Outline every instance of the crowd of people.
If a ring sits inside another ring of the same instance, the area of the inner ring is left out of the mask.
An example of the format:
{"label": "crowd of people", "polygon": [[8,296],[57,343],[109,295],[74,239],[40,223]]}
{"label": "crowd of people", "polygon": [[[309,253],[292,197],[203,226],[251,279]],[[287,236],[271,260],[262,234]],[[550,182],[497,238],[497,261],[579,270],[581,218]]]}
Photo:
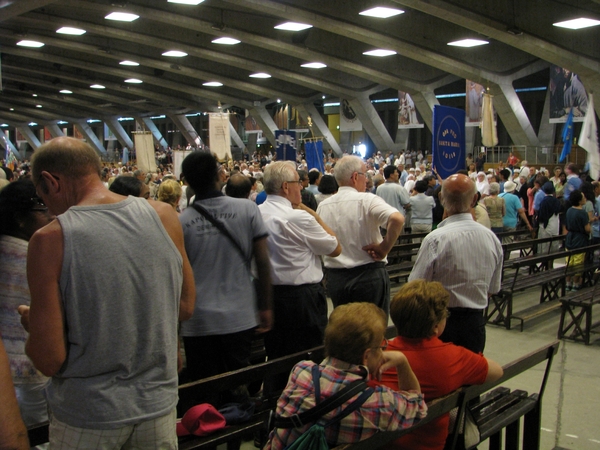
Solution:
{"label": "crowd of people", "polygon": [[[600,240],[599,206],[600,184],[580,178],[577,165],[555,168],[553,178],[511,155],[506,165],[485,172],[468,160],[467,169],[441,180],[422,151],[374,156],[366,160],[356,155],[327,156],[324,172],[306,166],[305,161],[278,161],[271,155],[253,155],[247,160],[220,164],[211,153],[194,151],[183,160],[179,181],[171,163],[158,161],[158,170],[146,173],[134,165],[103,164],[90,146],[72,138],[55,138],[37,149],[30,163],[0,171],[6,180],[0,193],[0,331],[4,345],[0,350],[0,397],[15,392],[6,400],[8,420],[0,419],[0,449],[5,442],[26,448],[23,421],[27,427],[50,418],[50,448],[78,448],[83,441],[92,448],[177,448],[175,409],[179,376],[192,381],[248,366],[253,336],[262,333],[269,360],[324,344],[327,357],[321,364],[299,363],[288,378],[268,380],[263,389],[284,390],[275,412],[281,419],[305,412],[359,378],[367,380],[370,387],[362,405],[326,432],[329,445],[357,442],[379,431],[410,427],[426,414],[426,402],[438,398],[465,384],[479,384],[503,375],[498,364],[485,358],[485,314],[489,296],[500,289],[503,254],[497,232],[536,227],[540,237],[567,233],[566,249],[582,248],[592,239]],[[390,300],[390,280],[385,268],[389,251],[406,230],[424,235],[407,284]],[[447,416],[394,443],[394,448],[442,449],[449,429]],[[275,427],[266,448],[281,449],[297,438],[305,429]],[[243,387],[214,402],[246,401],[250,393]],[[399,336],[388,343],[383,336],[390,317]],[[568,279],[568,289],[579,289],[581,279]],[[328,317],[327,298],[331,299],[335,311]],[[316,371],[321,379],[318,390],[313,384]],[[333,419],[339,410],[322,419]]]}

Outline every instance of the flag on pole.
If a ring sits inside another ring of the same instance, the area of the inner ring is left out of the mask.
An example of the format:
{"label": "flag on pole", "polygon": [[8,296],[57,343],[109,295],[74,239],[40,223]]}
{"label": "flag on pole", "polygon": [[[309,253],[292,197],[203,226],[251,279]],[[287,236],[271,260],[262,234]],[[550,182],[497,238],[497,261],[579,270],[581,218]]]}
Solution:
{"label": "flag on pole", "polygon": [[482,123],[481,127],[482,139],[482,144],[486,147],[495,147],[498,143],[497,130],[494,119],[492,95],[485,93],[483,94],[482,117]]}
{"label": "flag on pole", "polygon": [[566,122],[563,128],[562,134],[562,138],[564,145],[560,157],[559,162],[561,163],[565,162],[566,158],[570,154],[573,141],[573,107],[571,109]]}
{"label": "flag on pole", "polygon": [[590,93],[588,97],[588,107],[579,138],[578,145],[583,148],[588,152],[588,156],[587,160],[589,164],[590,170],[589,175],[595,180],[599,180],[600,164],[600,155],[598,145],[598,139],[596,118],[594,108],[593,99],[593,95]]}

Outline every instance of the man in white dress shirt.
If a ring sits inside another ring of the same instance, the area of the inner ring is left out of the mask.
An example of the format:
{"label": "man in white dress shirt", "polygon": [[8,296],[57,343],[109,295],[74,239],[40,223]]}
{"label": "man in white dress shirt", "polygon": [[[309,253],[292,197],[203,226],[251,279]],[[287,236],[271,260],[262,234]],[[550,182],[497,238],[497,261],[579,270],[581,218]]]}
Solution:
{"label": "man in white dress shirt", "polygon": [[303,205],[301,195],[301,180],[293,164],[285,161],[277,161],[266,166],[263,181],[268,196],[265,202],[258,207],[269,233],[267,241],[271,265],[274,306],[274,324],[272,329],[265,337],[265,346],[269,359],[275,358],[297,352],[323,344],[324,330],[327,323],[327,306],[325,293],[321,283],[323,276],[320,255],[336,258],[341,252],[341,247],[334,233],[313,210]]}
{"label": "man in white dress shirt", "polygon": [[[335,306],[355,302],[372,302],[387,312],[389,308],[389,294],[390,286],[389,277],[385,269],[386,257],[400,235],[404,222],[404,216],[395,208],[389,205],[381,198],[365,191],[366,185],[366,164],[357,156],[344,156],[336,165],[334,174],[339,186],[338,193],[320,203],[317,210],[323,221],[333,229],[343,249],[342,253],[338,258],[324,257],[325,266],[328,270],[327,286],[328,292]],[[381,236],[380,227],[387,229],[385,239]]]}
{"label": "man in white dress shirt", "polygon": [[447,217],[438,227],[424,238],[408,281],[420,279],[440,282],[451,294],[449,305],[450,316],[447,320],[446,328],[440,338],[443,342],[450,342],[467,348],[477,353],[482,353],[485,346],[485,320],[483,312],[488,303],[488,295],[499,292],[501,281],[503,253],[500,242],[491,231],[473,220],[470,210],[477,202],[477,192],[475,184],[468,176],[458,174],[448,177],[442,184],[441,198]]}

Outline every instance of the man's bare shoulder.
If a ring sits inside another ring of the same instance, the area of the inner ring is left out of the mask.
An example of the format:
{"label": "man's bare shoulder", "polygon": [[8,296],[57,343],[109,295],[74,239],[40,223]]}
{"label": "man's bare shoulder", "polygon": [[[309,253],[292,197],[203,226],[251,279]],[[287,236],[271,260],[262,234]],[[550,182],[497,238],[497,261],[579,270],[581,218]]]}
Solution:
{"label": "man's bare shoulder", "polygon": [[62,228],[58,219],[54,219],[54,220],[45,226],[37,230],[32,236],[31,241],[44,240],[55,239],[59,238],[62,239]]}

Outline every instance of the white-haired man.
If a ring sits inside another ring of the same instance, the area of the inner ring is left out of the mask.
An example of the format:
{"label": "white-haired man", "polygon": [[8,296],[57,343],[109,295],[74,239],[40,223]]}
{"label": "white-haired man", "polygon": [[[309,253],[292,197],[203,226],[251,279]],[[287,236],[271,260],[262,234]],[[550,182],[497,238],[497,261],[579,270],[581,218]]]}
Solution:
{"label": "white-haired man", "polygon": [[[386,257],[400,234],[404,223],[404,216],[397,210],[375,195],[365,192],[366,184],[366,164],[357,156],[345,156],[335,165],[335,177],[339,187],[338,193],[320,203],[317,212],[324,222],[332,228],[342,246],[342,254],[336,258],[325,256],[324,261],[328,271],[327,289],[335,307],[347,303],[366,301],[374,303],[385,311],[389,311],[389,295],[390,285],[389,278],[385,269]],[[381,236],[380,227],[387,230],[385,238]]]}
{"label": "white-haired man", "polygon": [[300,177],[293,164],[286,161],[277,161],[266,166],[263,181],[268,197],[259,207],[263,219],[269,233],[267,240],[272,275],[275,322],[272,329],[265,337],[265,348],[270,359],[322,345],[327,318],[327,306],[325,293],[321,283],[323,276],[320,256],[325,255],[334,258],[340,254],[342,249],[334,233],[313,210],[302,204]]}

